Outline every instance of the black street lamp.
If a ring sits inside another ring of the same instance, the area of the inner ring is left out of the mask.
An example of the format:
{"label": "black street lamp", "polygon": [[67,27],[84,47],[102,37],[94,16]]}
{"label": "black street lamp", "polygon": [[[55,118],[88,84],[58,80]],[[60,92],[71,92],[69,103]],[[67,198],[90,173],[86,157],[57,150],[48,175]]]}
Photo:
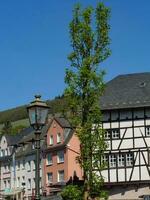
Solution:
{"label": "black street lamp", "polygon": [[30,103],[28,107],[27,105],[27,109],[29,117],[30,125],[34,128],[35,132],[35,141],[36,157],[35,174],[35,198],[36,200],[40,200],[40,136],[42,127],[46,124],[48,113],[49,108],[45,102],[40,99],[42,97],[39,95],[35,95],[35,100]]}

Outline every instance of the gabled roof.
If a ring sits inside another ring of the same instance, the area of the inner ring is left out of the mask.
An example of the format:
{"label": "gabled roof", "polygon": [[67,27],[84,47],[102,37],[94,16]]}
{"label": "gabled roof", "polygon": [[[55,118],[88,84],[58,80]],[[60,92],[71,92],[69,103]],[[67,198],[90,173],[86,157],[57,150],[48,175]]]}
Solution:
{"label": "gabled roof", "polygon": [[132,74],[120,75],[110,81],[106,84],[106,87],[103,95],[100,99],[101,110],[121,109],[128,108],[146,107],[150,106],[150,72],[146,72],[148,73],[138,73]]}
{"label": "gabled roof", "polygon": [[59,123],[62,128],[71,128],[71,126],[68,120],[67,120],[63,117],[54,117],[55,120]]}
{"label": "gabled roof", "polygon": [[22,139],[23,138],[31,133],[33,130],[31,127],[27,127],[29,128],[26,128],[19,133],[15,135],[8,135],[6,134],[5,136],[7,140],[9,146],[14,146],[19,144],[19,143]]}
{"label": "gabled roof", "polygon": [[51,125],[53,121],[53,120],[57,120],[55,121],[62,127],[64,131],[63,130],[64,141],[63,143],[52,146],[51,146],[47,148],[47,147],[46,143],[43,147],[43,149],[51,150],[49,149],[53,150],[57,149],[57,151],[60,147],[60,149],[68,144],[68,143],[72,137],[74,133],[74,129],[71,126],[68,120],[63,117],[55,117],[52,119],[51,120],[48,127],[47,128],[46,134]]}

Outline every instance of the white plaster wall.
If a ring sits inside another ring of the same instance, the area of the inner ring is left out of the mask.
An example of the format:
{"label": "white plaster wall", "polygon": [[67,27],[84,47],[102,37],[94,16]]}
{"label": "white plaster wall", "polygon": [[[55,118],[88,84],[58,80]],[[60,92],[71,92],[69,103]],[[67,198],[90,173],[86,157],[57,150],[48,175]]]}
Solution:
{"label": "white plaster wall", "polygon": [[148,185],[139,185],[141,186],[136,185],[130,186],[132,185],[128,186],[129,185],[125,186],[115,186],[111,188],[109,188],[109,199],[112,200],[134,200],[141,199],[140,197],[141,195],[145,195],[150,194],[150,190]]}
{"label": "white plaster wall", "polygon": [[[19,176],[20,178],[20,188],[23,188],[22,184],[23,180],[23,175],[25,178],[25,185],[24,187],[25,191],[25,195],[26,197],[31,196],[32,196],[32,190],[36,191],[35,190],[35,164],[34,166],[35,155],[33,154],[34,155],[30,155],[20,158],[16,158],[16,163],[15,161],[16,165],[15,164],[16,172],[16,176],[15,187],[17,187],[17,180]],[[29,189],[28,179],[31,179],[31,189]],[[14,181],[14,173],[12,173],[11,182],[13,183]],[[20,169],[17,169],[17,164],[19,160],[20,162]],[[31,164],[31,170],[29,170],[28,166],[28,162],[32,163]],[[25,160],[25,168],[23,168],[23,160]],[[40,169],[40,178],[42,174],[41,168]],[[14,171],[13,166],[12,167],[12,172]],[[14,184],[13,185],[14,187]]]}

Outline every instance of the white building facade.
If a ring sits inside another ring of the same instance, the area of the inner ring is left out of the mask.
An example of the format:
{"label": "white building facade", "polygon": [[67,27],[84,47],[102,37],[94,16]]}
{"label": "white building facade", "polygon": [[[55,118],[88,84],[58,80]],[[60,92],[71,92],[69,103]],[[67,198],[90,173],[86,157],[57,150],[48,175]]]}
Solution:
{"label": "white building facade", "polygon": [[[0,140],[0,187],[1,197],[4,198],[8,196],[14,197],[13,196],[13,195],[17,195],[18,200],[24,199],[33,199],[33,198],[35,194],[35,146],[33,142],[31,141],[27,142],[28,138],[27,139],[28,135],[34,136],[32,128],[28,128],[18,135],[14,136],[10,135],[3,135]],[[40,167],[40,177],[42,177],[42,170]],[[42,194],[42,187],[41,182],[40,180],[41,192]]]}
{"label": "white building facade", "polygon": [[108,83],[106,87],[106,91],[103,97],[101,102],[103,113],[103,121],[102,125],[105,130],[105,139],[108,146],[105,154],[102,159],[102,162],[106,163],[106,166],[102,173],[104,180],[109,192],[109,199],[139,199],[145,195],[149,195],[150,193],[150,124],[150,88],[149,84],[150,80],[150,73],[141,73],[143,74],[138,74],[119,76]]}
{"label": "white building facade", "polygon": [[0,140],[0,191],[1,195],[5,193],[6,192],[11,188],[11,157],[13,150],[13,148],[9,146],[10,139],[9,136],[7,136],[3,135]]}

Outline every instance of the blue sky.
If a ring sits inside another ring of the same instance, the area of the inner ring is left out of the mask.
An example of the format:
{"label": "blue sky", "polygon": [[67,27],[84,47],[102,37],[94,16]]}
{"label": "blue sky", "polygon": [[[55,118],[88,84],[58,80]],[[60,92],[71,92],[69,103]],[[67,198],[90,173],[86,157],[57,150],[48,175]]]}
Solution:
{"label": "blue sky", "polygon": [[[0,67],[1,71],[0,78],[0,89],[1,93],[0,104],[0,111],[29,103],[33,98],[34,94],[39,93],[42,95],[43,99],[52,99],[56,96],[62,93],[65,86],[64,83],[65,69],[69,64],[67,57],[71,50],[70,45],[68,25],[72,17],[72,10],[75,3],[79,2],[84,6],[92,5],[95,7],[98,1],[96,0],[82,0],[78,1],[74,0],[5,0],[0,2]],[[139,72],[146,72],[150,71],[150,61],[149,57],[150,51],[150,1],[146,0],[103,0],[104,3],[111,8],[111,17],[110,21],[111,29],[110,35],[111,39],[111,46],[112,54],[110,58],[104,63],[101,66],[107,73],[104,80],[108,81],[119,74],[123,74]]]}

